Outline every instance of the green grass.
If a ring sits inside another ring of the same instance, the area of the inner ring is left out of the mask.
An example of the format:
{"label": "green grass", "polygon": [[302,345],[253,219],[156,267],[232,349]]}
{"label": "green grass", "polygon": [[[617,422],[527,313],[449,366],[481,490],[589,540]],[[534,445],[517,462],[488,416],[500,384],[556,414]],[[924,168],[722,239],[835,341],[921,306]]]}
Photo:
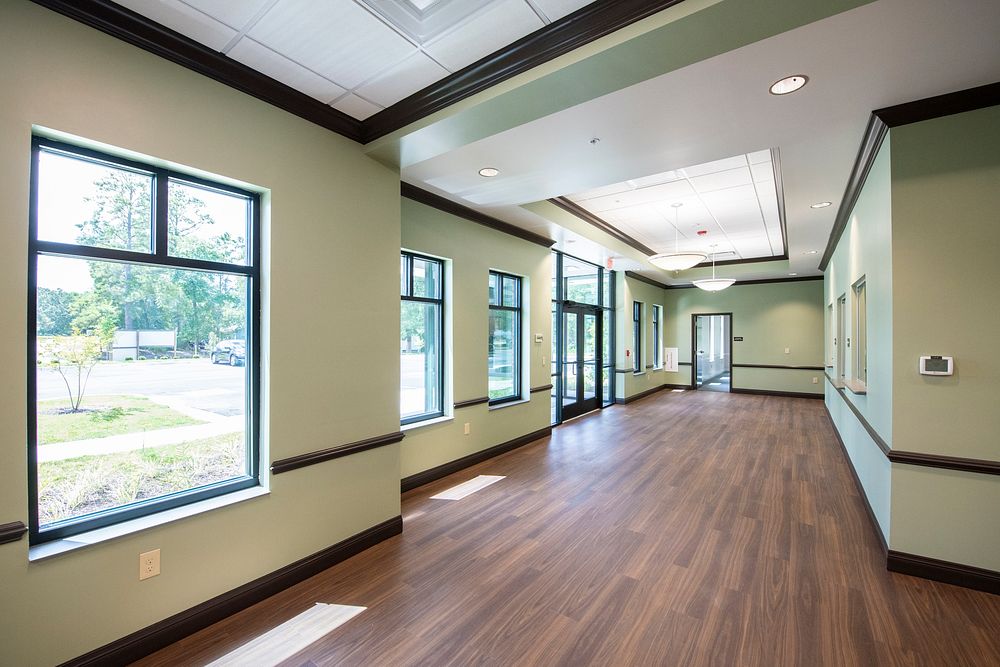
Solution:
{"label": "green grass", "polygon": [[80,412],[73,413],[68,411],[68,400],[47,400],[38,402],[38,441],[41,445],[116,435],[204,423],[199,420],[184,415],[168,407],[138,396],[96,396],[84,398]]}
{"label": "green grass", "polygon": [[245,459],[242,433],[233,433],[176,445],[39,463],[38,469],[40,522],[44,524],[225,480],[244,474]]}

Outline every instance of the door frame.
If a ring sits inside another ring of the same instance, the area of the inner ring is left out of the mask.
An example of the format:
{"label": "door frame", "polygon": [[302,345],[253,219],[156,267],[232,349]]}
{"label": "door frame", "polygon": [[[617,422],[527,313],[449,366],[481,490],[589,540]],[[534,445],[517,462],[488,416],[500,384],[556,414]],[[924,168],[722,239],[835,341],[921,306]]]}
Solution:
{"label": "door frame", "polygon": [[[603,408],[603,382],[604,364],[602,339],[603,333],[603,307],[587,304],[583,304],[571,301],[564,301],[560,309],[561,313],[562,337],[566,335],[565,319],[568,314],[573,314],[578,317],[589,314],[595,318],[595,395],[593,399],[582,399],[582,374],[577,373],[577,400],[571,404],[570,414],[566,414],[567,405],[562,403],[565,390],[564,381],[566,364],[564,359],[560,359],[560,389],[558,397],[561,407],[560,412],[561,422]],[[584,329],[577,326],[577,347],[578,355],[576,364],[578,369],[584,365],[582,361],[583,357],[582,348],[578,343],[585,335]],[[580,412],[575,412],[571,407],[585,402],[583,400],[593,400],[597,403],[589,409],[584,409]],[[565,355],[565,340],[560,340],[560,353]]]}
{"label": "door frame", "polygon": [[692,313],[691,318],[691,374],[690,378],[689,389],[694,390],[698,390],[697,381],[698,364],[697,347],[697,318],[711,316],[728,316],[730,325],[729,334],[727,337],[727,351],[729,360],[730,374],[730,394],[734,384],[734,362],[732,354],[733,347],[732,344],[733,340],[734,320],[733,313],[731,312],[716,312]]}

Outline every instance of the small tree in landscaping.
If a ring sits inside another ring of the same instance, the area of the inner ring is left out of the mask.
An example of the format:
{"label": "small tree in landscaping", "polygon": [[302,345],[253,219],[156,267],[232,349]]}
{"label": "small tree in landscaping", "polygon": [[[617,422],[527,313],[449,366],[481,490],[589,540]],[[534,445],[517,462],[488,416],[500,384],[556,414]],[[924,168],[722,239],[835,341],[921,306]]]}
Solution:
{"label": "small tree in landscaping", "polygon": [[72,335],[39,339],[39,363],[49,367],[58,372],[65,382],[69,397],[71,412],[78,412],[86,390],[86,386],[93,368],[100,359],[103,349],[113,338],[114,328],[102,327],[97,334],[85,335],[75,328]]}

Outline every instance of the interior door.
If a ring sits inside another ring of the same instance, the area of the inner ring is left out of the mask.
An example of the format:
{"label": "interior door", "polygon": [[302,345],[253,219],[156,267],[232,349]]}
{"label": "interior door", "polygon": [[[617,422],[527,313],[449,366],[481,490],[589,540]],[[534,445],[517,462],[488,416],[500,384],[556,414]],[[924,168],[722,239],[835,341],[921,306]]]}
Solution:
{"label": "interior door", "polygon": [[602,333],[602,318],[599,309],[568,305],[563,308],[563,340],[562,417],[565,421],[600,407],[603,368],[601,347]]}

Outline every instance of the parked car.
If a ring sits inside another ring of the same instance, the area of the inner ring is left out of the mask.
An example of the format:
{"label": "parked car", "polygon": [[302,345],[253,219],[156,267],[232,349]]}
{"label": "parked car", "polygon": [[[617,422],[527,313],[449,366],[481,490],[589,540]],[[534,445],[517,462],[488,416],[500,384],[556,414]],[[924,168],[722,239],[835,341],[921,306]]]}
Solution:
{"label": "parked car", "polygon": [[232,366],[244,365],[246,360],[246,354],[245,341],[232,339],[219,341],[211,354],[212,364],[227,363]]}

